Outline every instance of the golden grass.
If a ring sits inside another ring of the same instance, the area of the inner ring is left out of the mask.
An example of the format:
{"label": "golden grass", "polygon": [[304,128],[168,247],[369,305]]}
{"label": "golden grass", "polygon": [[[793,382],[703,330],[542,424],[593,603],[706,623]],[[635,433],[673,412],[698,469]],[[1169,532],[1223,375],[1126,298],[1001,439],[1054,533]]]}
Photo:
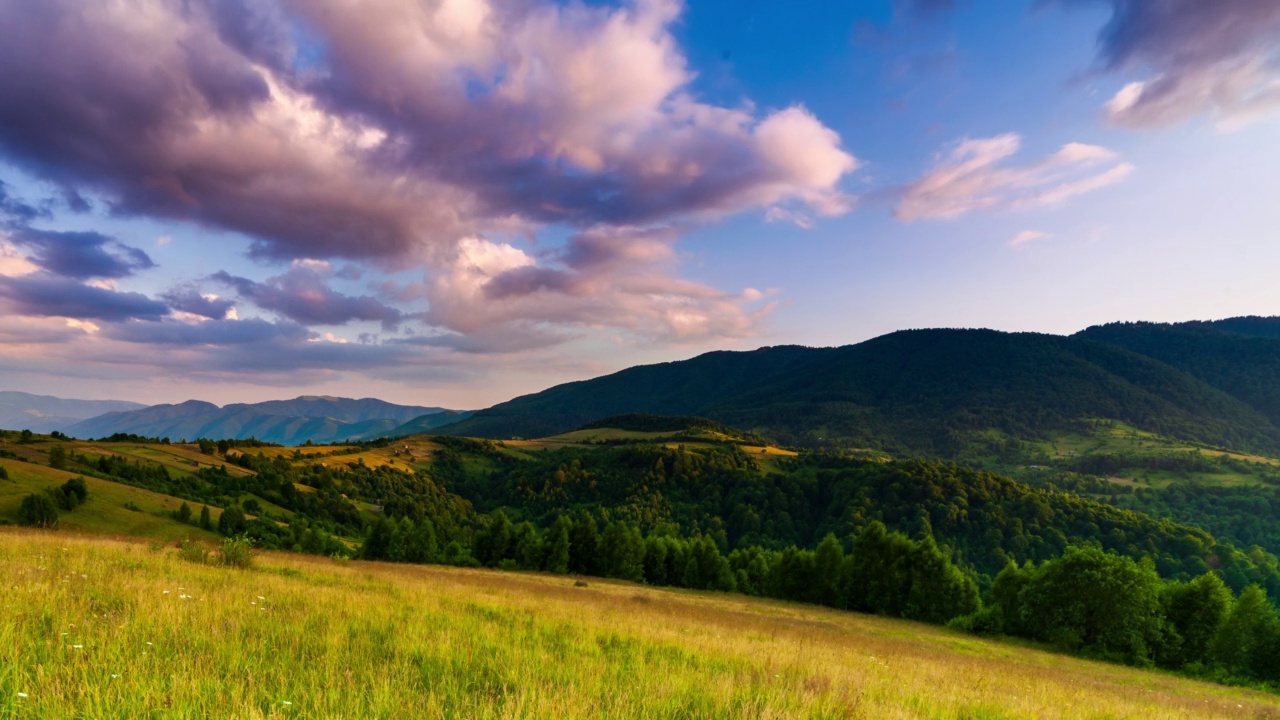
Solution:
{"label": "golden grass", "polygon": [[927,626],[735,596],[661,590],[594,579],[584,588],[565,577],[329,560],[288,554],[263,554],[254,570],[244,571],[184,563],[172,551],[46,532],[0,530],[0,718],[270,717],[329,718],[965,718],[1280,718],[1277,697],[989,642]]}

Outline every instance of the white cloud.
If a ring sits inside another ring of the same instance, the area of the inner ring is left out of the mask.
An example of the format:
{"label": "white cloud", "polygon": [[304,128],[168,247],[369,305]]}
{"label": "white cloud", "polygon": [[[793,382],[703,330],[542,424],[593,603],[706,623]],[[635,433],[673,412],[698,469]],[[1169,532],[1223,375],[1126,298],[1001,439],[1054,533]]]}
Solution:
{"label": "white cloud", "polygon": [[[1040,161],[1020,166],[1005,162],[1021,148],[1021,136],[1011,133],[990,138],[964,141],[940,159],[930,171],[904,188],[895,210],[895,217],[906,222],[922,219],[946,219],[955,218],[975,210],[1018,210],[1060,203],[1068,198],[1119,182],[1134,170],[1131,164],[1114,162],[1115,154],[1106,148],[1079,143],[1070,143]],[[1112,165],[1101,172],[1094,172],[1100,165]]]}
{"label": "white cloud", "polygon": [[1018,233],[1006,243],[1009,247],[1016,248],[1030,242],[1051,237],[1048,233],[1036,230],[1025,230]]}

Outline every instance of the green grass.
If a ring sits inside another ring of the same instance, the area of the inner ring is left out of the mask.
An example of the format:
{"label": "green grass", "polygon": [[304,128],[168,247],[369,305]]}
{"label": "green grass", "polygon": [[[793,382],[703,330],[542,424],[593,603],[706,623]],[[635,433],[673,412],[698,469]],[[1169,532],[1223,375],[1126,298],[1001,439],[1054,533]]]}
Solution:
{"label": "green grass", "polygon": [[735,596],[661,590],[596,579],[580,588],[568,577],[329,560],[288,554],[261,554],[250,571],[184,562],[172,548],[154,552],[140,545],[75,537],[58,532],[0,531],[0,718],[135,718],[140,717],[373,718],[986,718],[1277,718],[1277,697],[967,637],[935,627]]}
{"label": "green grass", "polygon": [[[62,531],[123,535],[169,541],[181,538],[214,538],[213,534],[179,522],[166,515],[180,508],[182,500],[139,488],[85,476],[89,492],[88,501],[71,511],[60,511],[59,526]],[[0,479],[0,521],[16,523],[18,506],[25,495],[41,492],[64,483],[78,474],[8,459],[0,459],[0,466],[5,467],[9,475],[9,480]],[[210,511],[215,522],[221,514],[220,509],[211,506]],[[201,505],[189,503],[198,518]],[[125,504],[135,505],[140,511],[128,509]]]}

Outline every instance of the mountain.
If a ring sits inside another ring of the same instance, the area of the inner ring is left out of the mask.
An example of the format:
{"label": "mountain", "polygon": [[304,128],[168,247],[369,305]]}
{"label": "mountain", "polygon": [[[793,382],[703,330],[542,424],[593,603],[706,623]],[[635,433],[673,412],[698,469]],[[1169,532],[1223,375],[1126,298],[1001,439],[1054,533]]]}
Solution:
{"label": "mountain", "polygon": [[976,437],[994,431],[1012,438],[1034,438],[1086,418],[1109,418],[1167,436],[1219,446],[1269,452],[1280,450],[1280,431],[1265,412],[1208,381],[1163,361],[1117,345],[1088,338],[981,330],[934,329],[897,332],[851,346],[833,348],[773,347],[747,352],[713,352],[684,361],[636,367],[596,379],[566,384],[496,405],[436,432],[484,437],[543,436],[571,430],[599,417],[632,413],[701,416],[795,445],[867,447],[908,454],[953,457]]}
{"label": "mountain", "polygon": [[231,439],[256,438],[260,440],[288,445],[302,444],[308,441],[319,443],[361,439],[381,435],[409,421],[442,413],[447,422],[458,419],[458,415],[441,408],[397,405],[373,398],[352,399],[323,396],[304,396],[291,400],[273,401],[251,404],[231,404],[221,407],[211,403],[193,400],[178,404],[165,404],[127,412],[112,412],[69,425],[63,431],[74,437],[104,437],[119,433],[126,433],[149,437]]}
{"label": "mountain", "polygon": [[475,413],[472,411],[443,410],[417,417],[404,424],[398,425],[388,430],[368,435],[366,439],[402,437],[433,432],[438,428],[465,420]]}
{"label": "mountain", "polygon": [[1245,317],[1217,321],[1170,324],[1146,323],[1116,323],[1091,327],[1077,334],[1077,338],[1103,342],[1146,355],[1179,369],[1232,396],[1266,416],[1273,425],[1280,426],[1280,318]]}
{"label": "mountain", "polygon": [[137,403],[113,400],[88,400],[66,399],[14,391],[0,391],[0,428],[19,430],[26,429],[42,433],[61,429],[76,422],[110,412],[123,412],[141,409],[148,406]]}

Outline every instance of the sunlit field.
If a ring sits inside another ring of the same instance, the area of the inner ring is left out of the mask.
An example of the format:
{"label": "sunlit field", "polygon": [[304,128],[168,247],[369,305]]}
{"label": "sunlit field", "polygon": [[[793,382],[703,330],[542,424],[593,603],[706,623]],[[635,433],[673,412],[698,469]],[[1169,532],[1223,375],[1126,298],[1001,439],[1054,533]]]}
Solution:
{"label": "sunlit field", "polygon": [[288,554],[260,553],[254,569],[240,570],[183,561],[175,549],[45,532],[0,530],[0,718],[291,717],[794,718],[1280,718],[1280,702],[1272,696],[975,639],[930,626],[727,595],[671,591],[591,579],[585,587],[566,577],[331,560]]}

